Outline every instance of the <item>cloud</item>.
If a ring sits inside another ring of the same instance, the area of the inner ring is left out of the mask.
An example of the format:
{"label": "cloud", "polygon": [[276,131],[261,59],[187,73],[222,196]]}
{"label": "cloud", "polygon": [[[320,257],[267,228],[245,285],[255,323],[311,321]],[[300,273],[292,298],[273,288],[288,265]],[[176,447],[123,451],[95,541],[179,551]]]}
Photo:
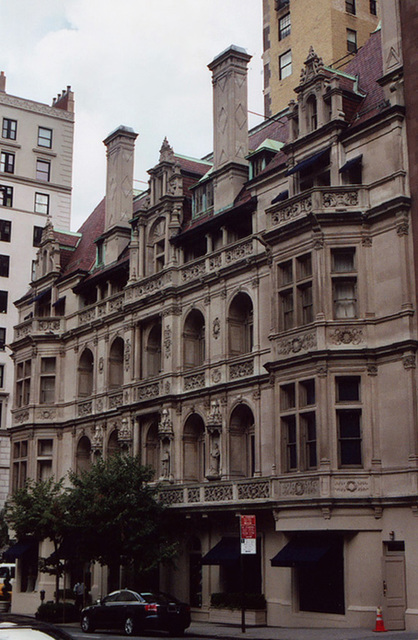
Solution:
{"label": "cloud", "polygon": [[78,228],[105,192],[105,151],[102,141],[108,133],[120,124],[131,126],[138,132],[135,177],[140,180],[147,180],[146,171],[158,161],[160,145],[165,135],[178,153],[200,157],[212,149],[212,98],[211,75],[206,66],[217,54],[231,44],[242,46],[254,57],[249,65],[250,109],[262,113],[261,41],[262,37],[261,0],[133,0],[19,0],[6,4],[0,0],[0,36],[2,43],[0,66],[7,74],[7,92],[47,103],[68,84],[72,85],[76,101],[76,128],[74,163],[73,228]]}

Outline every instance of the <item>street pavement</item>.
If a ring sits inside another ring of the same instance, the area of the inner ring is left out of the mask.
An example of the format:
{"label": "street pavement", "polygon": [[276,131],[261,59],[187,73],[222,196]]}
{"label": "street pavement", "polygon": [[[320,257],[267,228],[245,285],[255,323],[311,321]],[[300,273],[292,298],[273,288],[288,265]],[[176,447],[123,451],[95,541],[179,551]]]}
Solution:
{"label": "street pavement", "polygon": [[303,628],[259,627],[247,627],[244,634],[240,626],[210,623],[201,623],[193,622],[186,633],[186,637],[193,638],[212,638],[222,640],[235,640],[239,638],[246,640],[379,640],[379,635],[384,640],[418,640],[418,632],[395,631],[377,632],[367,629]]}
{"label": "street pavement", "polygon": [[[193,622],[185,634],[185,639],[193,640],[199,638],[204,638],[218,640],[235,640],[239,639],[246,640],[418,640],[418,631],[414,632],[399,631],[375,632],[370,629],[349,628],[345,629],[325,628],[292,628],[270,627],[247,627],[243,634],[239,625],[232,625],[198,622]],[[57,626],[65,626],[67,630],[76,640],[80,640],[84,636],[79,627],[75,627],[74,623]],[[164,638],[166,634],[158,634],[159,638]],[[93,634],[88,634],[88,640],[92,638]],[[100,633],[96,634],[99,640]],[[157,637],[153,633],[152,638]]]}

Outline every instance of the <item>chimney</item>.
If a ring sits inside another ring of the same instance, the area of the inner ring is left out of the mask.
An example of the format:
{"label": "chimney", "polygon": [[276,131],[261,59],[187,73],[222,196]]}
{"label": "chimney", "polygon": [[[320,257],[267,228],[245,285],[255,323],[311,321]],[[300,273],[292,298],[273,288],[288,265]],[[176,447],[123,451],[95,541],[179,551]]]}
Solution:
{"label": "chimney", "polygon": [[400,9],[400,0],[382,0],[380,8],[381,12],[382,49],[383,65],[383,77],[379,79],[379,83],[383,88],[386,100],[392,105],[398,104],[403,106],[404,102],[403,83],[403,66],[402,43]]}
{"label": "chimney", "polygon": [[130,128],[121,125],[104,140],[107,150],[107,171],[105,217],[105,264],[109,264],[117,260],[122,251],[128,243],[130,238],[130,226],[129,222],[133,216],[133,181],[134,159],[134,147],[137,134]]}
{"label": "chimney", "polygon": [[6,92],[6,77],[3,71],[1,71],[0,76],[0,92]]}
{"label": "chimney", "polygon": [[214,208],[215,212],[232,205],[248,176],[248,162],[245,158],[248,154],[247,81],[247,65],[251,57],[244,49],[232,45],[216,57],[208,66],[212,73],[213,92],[214,166]]}

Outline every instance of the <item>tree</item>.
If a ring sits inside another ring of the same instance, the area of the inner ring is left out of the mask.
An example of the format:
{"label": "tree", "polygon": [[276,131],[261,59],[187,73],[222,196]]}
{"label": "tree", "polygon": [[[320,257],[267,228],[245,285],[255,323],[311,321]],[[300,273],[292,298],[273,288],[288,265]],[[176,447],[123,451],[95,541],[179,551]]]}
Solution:
{"label": "tree", "polygon": [[39,542],[49,538],[52,542],[54,547],[54,552],[47,558],[42,558],[40,562],[40,570],[56,576],[56,603],[59,599],[59,579],[65,568],[59,557],[59,549],[69,528],[69,514],[67,508],[67,496],[63,486],[63,479],[57,482],[52,478],[45,480],[34,481],[30,479],[26,481],[25,485],[15,491],[5,506],[5,520],[12,529],[18,541],[22,541],[29,538]]}
{"label": "tree", "polygon": [[141,465],[139,458],[124,454],[116,454],[106,460],[100,459],[90,468],[78,475],[74,472],[70,473],[70,479],[73,486],[68,495],[69,501],[68,508],[72,516],[72,538],[80,558],[98,562],[103,565],[114,566],[129,566],[133,568],[136,576],[142,575],[157,567],[159,563],[169,561],[177,551],[177,545],[173,535],[173,528],[168,525],[166,507],[158,501],[158,487],[151,485],[153,474],[152,468]]}

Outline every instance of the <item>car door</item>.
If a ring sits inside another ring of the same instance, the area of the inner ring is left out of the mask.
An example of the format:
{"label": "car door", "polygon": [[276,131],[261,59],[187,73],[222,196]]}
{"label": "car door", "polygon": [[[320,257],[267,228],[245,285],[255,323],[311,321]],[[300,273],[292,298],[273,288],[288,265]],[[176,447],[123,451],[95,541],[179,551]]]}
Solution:
{"label": "car door", "polygon": [[100,603],[94,608],[94,625],[99,628],[109,629],[116,628],[117,624],[117,608],[119,605],[117,599],[119,592],[113,592],[102,599]]}

